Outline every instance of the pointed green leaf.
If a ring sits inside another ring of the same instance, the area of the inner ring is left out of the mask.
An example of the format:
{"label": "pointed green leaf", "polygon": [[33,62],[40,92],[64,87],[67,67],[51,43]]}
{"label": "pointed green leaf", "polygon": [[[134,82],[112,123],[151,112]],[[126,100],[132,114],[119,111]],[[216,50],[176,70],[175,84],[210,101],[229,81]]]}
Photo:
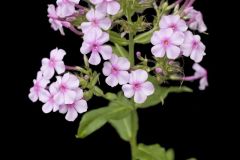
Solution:
{"label": "pointed green leaf", "polygon": [[122,57],[128,57],[128,51],[123,47],[115,43],[115,46],[111,48],[113,48],[113,52],[119,56]]}
{"label": "pointed green leaf", "polygon": [[188,92],[192,92],[192,89],[189,88],[184,86],[176,87],[163,87],[159,86],[158,82],[157,82],[155,77],[151,76],[150,75],[148,80],[152,82],[154,86],[155,90],[154,94],[153,94],[147,98],[147,100],[142,104],[137,104],[136,107],[139,108],[146,108],[157,105],[157,104],[162,103],[163,103],[165,99],[168,95],[170,93],[175,93]]}
{"label": "pointed green leaf", "polygon": [[123,46],[127,46],[128,44],[128,40],[123,37],[121,37],[119,33],[113,31],[109,31],[110,39],[110,41],[116,44]]}
{"label": "pointed green leaf", "polygon": [[172,149],[168,149],[166,152],[166,156],[167,160],[174,160],[175,159],[174,150]]}
{"label": "pointed green leaf", "polygon": [[138,35],[134,38],[134,42],[140,44],[146,44],[150,43],[151,38],[155,30],[156,32],[157,28],[154,28],[146,32],[142,33]]}
{"label": "pointed green leaf", "polygon": [[110,120],[109,123],[115,128],[119,135],[123,140],[128,141],[133,137],[135,137],[137,135],[138,127],[138,117],[136,112],[134,111],[126,117],[122,119],[118,120]]}
{"label": "pointed green leaf", "polygon": [[166,156],[165,149],[163,148],[158,144],[153,145],[149,145],[139,144],[138,147],[138,149],[136,157],[137,158],[140,160],[166,160]]}

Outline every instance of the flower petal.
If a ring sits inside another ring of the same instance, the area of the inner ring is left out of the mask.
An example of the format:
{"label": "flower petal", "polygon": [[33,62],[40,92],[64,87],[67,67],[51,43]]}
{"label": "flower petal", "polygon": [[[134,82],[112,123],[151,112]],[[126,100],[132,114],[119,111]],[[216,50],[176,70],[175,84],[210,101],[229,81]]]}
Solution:
{"label": "flower petal", "polygon": [[167,47],[166,51],[167,53],[167,57],[170,59],[175,59],[179,57],[180,53],[180,48],[174,45],[169,45],[171,46]]}
{"label": "flower petal", "polygon": [[99,47],[99,51],[102,56],[104,60],[107,60],[111,58],[112,54],[112,47],[108,45],[104,45]]}
{"label": "flower petal", "polygon": [[104,66],[102,70],[104,75],[107,76],[109,76],[111,74],[112,66],[110,62],[104,62]]}
{"label": "flower petal", "polygon": [[71,121],[71,122],[75,120],[78,116],[78,115],[77,111],[73,108],[69,107],[71,108],[68,108],[68,111],[65,117],[65,118],[67,121]]}
{"label": "flower petal", "polygon": [[45,103],[42,107],[42,111],[45,113],[50,113],[53,109],[53,105],[50,103],[49,102]]}
{"label": "flower petal", "polygon": [[72,104],[75,100],[76,96],[76,92],[71,90],[67,90],[64,95],[64,103],[67,104]]}
{"label": "flower petal", "polygon": [[63,49],[59,49],[57,48],[53,50],[52,50],[50,54],[50,57],[57,61],[61,61],[66,54],[66,53]]}
{"label": "flower petal", "polygon": [[36,92],[32,92],[34,91],[30,92],[28,96],[29,98],[32,102],[36,102],[38,99],[38,94],[37,96]]}
{"label": "flower petal", "polygon": [[130,63],[128,59],[124,57],[119,57],[117,63],[118,68],[121,70],[129,70],[130,68]]}
{"label": "flower petal", "polygon": [[160,44],[153,46],[151,49],[152,54],[156,57],[164,57],[166,51],[165,51],[164,47]]}
{"label": "flower petal", "polygon": [[134,91],[132,85],[126,84],[122,86],[122,91],[123,89],[124,95],[125,97],[129,98],[133,97],[134,93]]}
{"label": "flower petal", "polygon": [[91,45],[89,43],[83,42],[81,48],[80,47],[80,52],[83,54],[88,54],[91,50]]}
{"label": "flower petal", "polygon": [[63,114],[67,113],[68,109],[68,106],[66,105],[63,105],[59,106],[59,112]]}
{"label": "flower petal", "polygon": [[66,85],[68,88],[73,90],[78,88],[80,84],[80,82],[78,78],[74,75],[70,74],[68,81],[67,80]]}
{"label": "flower petal", "polygon": [[148,74],[145,70],[139,69],[138,70],[132,71],[130,75],[129,82],[131,84],[137,83],[141,83],[145,82],[148,78]]}
{"label": "flower petal", "polygon": [[101,60],[101,58],[98,52],[92,52],[90,58],[89,59],[89,63],[93,65],[97,65],[100,64]]}
{"label": "flower petal", "polygon": [[117,14],[120,9],[120,4],[118,2],[114,1],[110,1],[109,3],[108,1],[107,9],[107,13],[111,15],[113,15]]}
{"label": "flower petal", "polygon": [[111,26],[111,20],[109,18],[105,18],[99,21],[99,26],[104,30],[108,30]]}
{"label": "flower petal", "polygon": [[117,86],[118,82],[118,81],[117,77],[111,74],[105,79],[107,80],[105,80],[108,85],[112,87],[113,87]]}
{"label": "flower petal", "polygon": [[80,100],[76,102],[75,107],[76,111],[79,113],[83,113],[87,111],[88,107],[87,102],[84,100]]}
{"label": "flower petal", "polygon": [[60,62],[56,62],[56,64],[55,69],[58,74],[61,74],[65,72],[65,66],[63,61],[58,61]]}
{"label": "flower petal", "polygon": [[143,93],[140,91],[136,91],[138,92],[135,92],[134,98],[134,102],[140,104],[145,102],[147,98],[147,96]]}
{"label": "flower petal", "polygon": [[146,95],[148,96],[153,94],[154,92],[154,87],[152,83],[148,81],[146,82],[141,85],[142,87],[141,91]]}
{"label": "flower petal", "polygon": [[181,45],[184,41],[184,33],[180,32],[174,32],[171,38],[171,43],[173,43],[175,45]]}
{"label": "flower petal", "polygon": [[126,71],[119,71],[118,78],[117,76],[119,84],[122,85],[128,83],[129,79],[129,73]]}

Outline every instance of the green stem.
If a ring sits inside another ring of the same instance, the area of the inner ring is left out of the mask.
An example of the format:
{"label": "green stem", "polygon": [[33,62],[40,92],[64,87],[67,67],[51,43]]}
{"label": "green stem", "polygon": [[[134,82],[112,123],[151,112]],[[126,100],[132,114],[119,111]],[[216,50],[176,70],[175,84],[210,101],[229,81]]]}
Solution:
{"label": "green stem", "polygon": [[132,160],[136,160],[136,157],[137,145],[136,137],[135,136],[131,138],[130,142],[131,150]]}
{"label": "green stem", "polygon": [[138,124],[138,118],[137,111],[138,110],[134,109],[131,114],[132,114],[131,118],[132,117],[131,123],[132,123],[131,127],[132,125],[132,136],[129,142],[131,147],[131,150],[132,160],[137,160],[136,156],[137,152],[137,140]]}
{"label": "green stem", "polygon": [[134,66],[135,62],[134,57],[135,59],[134,54],[134,41],[133,34],[131,33],[129,33],[129,59],[132,66]]}

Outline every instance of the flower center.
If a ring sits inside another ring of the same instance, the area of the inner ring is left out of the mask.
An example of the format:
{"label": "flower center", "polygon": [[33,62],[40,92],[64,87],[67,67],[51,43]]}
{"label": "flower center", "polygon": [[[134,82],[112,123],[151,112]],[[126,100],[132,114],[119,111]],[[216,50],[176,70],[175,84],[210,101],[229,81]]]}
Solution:
{"label": "flower center", "polygon": [[54,67],[56,64],[56,60],[54,59],[50,59],[49,64],[50,67]]}
{"label": "flower center", "polygon": [[111,72],[113,75],[117,75],[119,71],[119,69],[118,68],[113,66]]}
{"label": "flower center", "polygon": [[67,87],[63,84],[61,84],[60,87],[60,92],[64,93],[65,91],[66,93]]}
{"label": "flower center", "polygon": [[139,83],[134,83],[133,85],[133,89],[136,91],[140,89],[141,88],[141,84]]}
{"label": "flower center", "polygon": [[92,22],[93,26],[98,26],[98,21],[95,19],[94,18]]}
{"label": "flower center", "polygon": [[92,51],[97,52],[99,49],[99,45],[95,43],[92,45]]}
{"label": "flower center", "polygon": [[175,30],[176,32],[177,28],[176,24],[172,24],[171,23],[170,28],[172,28],[174,32]]}
{"label": "flower center", "polygon": [[163,44],[166,48],[169,44],[169,41],[170,40],[166,39],[163,41]]}
{"label": "flower center", "polygon": [[34,90],[35,92],[39,92],[41,87],[40,88],[39,82],[36,82],[34,86]]}
{"label": "flower center", "polygon": [[198,42],[194,41],[192,43],[192,47],[195,48],[197,48],[198,44]]}

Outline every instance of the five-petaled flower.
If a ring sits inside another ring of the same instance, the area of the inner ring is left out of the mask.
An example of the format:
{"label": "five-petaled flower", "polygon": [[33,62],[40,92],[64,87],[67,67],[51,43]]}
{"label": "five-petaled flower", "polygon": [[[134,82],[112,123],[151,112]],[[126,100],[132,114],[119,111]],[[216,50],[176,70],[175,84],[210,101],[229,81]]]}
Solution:
{"label": "five-petaled flower", "polygon": [[75,7],[76,4],[79,4],[80,0],[57,0],[57,2],[56,2],[58,6],[57,9],[57,15],[62,18],[64,18],[68,16],[70,16],[76,12]]}
{"label": "five-petaled flower", "polygon": [[165,53],[166,54],[169,59],[175,59],[179,57],[180,53],[180,48],[179,46],[183,43],[184,39],[184,34],[181,32],[174,32],[173,29],[169,28],[167,29],[162,29],[159,31],[154,32],[152,37],[151,39],[151,43],[154,45],[151,50],[153,55],[156,57],[164,57]]}
{"label": "five-petaled flower", "polygon": [[55,69],[58,74],[61,74],[65,72],[65,66],[63,61],[63,57],[67,54],[66,53],[63,49],[61,49],[55,48],[57,49],[53,49],[50,53],[50,59],[46,58],[43,58],[42,60],[42,64],[41,71],[42,71],[45,78],[50,79],[52,78],[54,74],[54,71]]}
{"label": "five-petaled flower", "polygon": [[134,101],[139,104],[145,102],[148,96],[152,95],[154,92],[154,87],[152,83],[148,81],[147,82],[148,77],[148,73],[146,71],[139,69],[138,70],[132,71],[129,78],[129,84],[126,84],[122,86],[122,91],[123,89],[124,95],[128,98],[130,98],[134,96]]}
{"label": "five-petaled flower", "polygon": [[66,104],[72,104],[74,101],[76,97],[76,90],[79,86],[80,83],[78,78],[74,75],[69,73],[67,73],[62,76],[64,77],[58,76],[57,77],[57,81],[52,84],[57,93],[55,94],[54,99],[57,103],[57,104],[61,105]]}
{"label": "five-petaled flower", "polygon": [[205,47],[203,43],[202,44],[200,36],[196,35],[193,35],[192,32],[188,31],[185,34],[185,38],[184,42],[181,47],[184,56],[189,57],[197,63],[201,62],[203,58],[203,56],[207,55],[206,54],[205,51]]}
{"label": "five-petaled flower", "polygon": [[69,28],[71,25],[70,23],[66,21],[60,20],[55,7],[53,4],[49,4],[51,5],[48,5],[48,11],[49,23],[50,23],[52,28],[56,31],[59,30],[62,35],[64,35],[65,34],[63,30],[63,27]]}
{"label": "five-petaled flower", "polygon": [[114,87],[118,84],[122,85],[127,83],[129,80],[129,74],[127,70],[131,69],[130,68],[130,63],[127,58],[121,57],[119,57],[114,54],[113,54],[109,62],[105,62],[104,65],[103,69],[103,73],[105,76],[109,76],[106,78],[106,82],[109,86]]}
{"label": "five-petaled flower", "polygon": [[87,102],[83,99],[83,93],[82,89],[78,88],[77,88],[75,92],[76,92],[76,95],[74,100],[73,103],[69,104],[64,104],[59,107],[59,112],[64,114],[67,113],[65,117],[65,119],[69,121],[74,121],[77,117],[79,112],[80,114],[86,112],[88,108]]}
{"label": "five-petaled flower", "polygon": [[48,92],[46,89],[47,84],[48,86],[49,80],[46,79],[43,75],[41,71],[40,70],[37,74],[37,78],[33,80],[34,86],[30,89],[29,98],[32,102],[36,102],[38,99],[43,102],[45,102],[47,98]]}
{"label": "five-petaled flower", "polygon": [[170,15],[166,16],[163,16],[161,19],[159,24],[161,29],[166,29],[170,28],[174,30],[172,31],[176,31],[185,32],[187,29],[188,28],[185,21],[181,19],[179,15]]}
{"label": "five-petaled flower", "polygon": [[80,50],[82,54],[87,54],[91,52],[91,55],[89,59],[89,63],[93,65],[98,65],[101,61],[101,59],[99,53],[100,53],[104,60],[107,60],[111,58],[112,54],[112,50],[111,46],[107,45],[103,45],[108,41],[109,41],[109,34],[105,32],[100,33],[96,32],[94,32],[92,33],[86,34],[84,37],[84,42],[83,42],[81,47]]}
{"label": "five-petaled flower", "polygon": [[107,14],[113,15],[117,14],[120,9],[120,4],[115,0],[90,0],[92,3],[96,5],[96,9],[104,13],[109,13]]}
{"label": "five-petaled flower", "polygon": [[[100,29],[107,30],[111,27],[111,22],[110,18],[106,17],[106,14],[98,11],[98,10],[91,9],[86,15],[86,17],[89,22],[83,22],[80,27],[82,30],[84,34],[88,34],[92,32],[102,32],[102,30]],[[97,33],[100,34],[102,33]]]}

